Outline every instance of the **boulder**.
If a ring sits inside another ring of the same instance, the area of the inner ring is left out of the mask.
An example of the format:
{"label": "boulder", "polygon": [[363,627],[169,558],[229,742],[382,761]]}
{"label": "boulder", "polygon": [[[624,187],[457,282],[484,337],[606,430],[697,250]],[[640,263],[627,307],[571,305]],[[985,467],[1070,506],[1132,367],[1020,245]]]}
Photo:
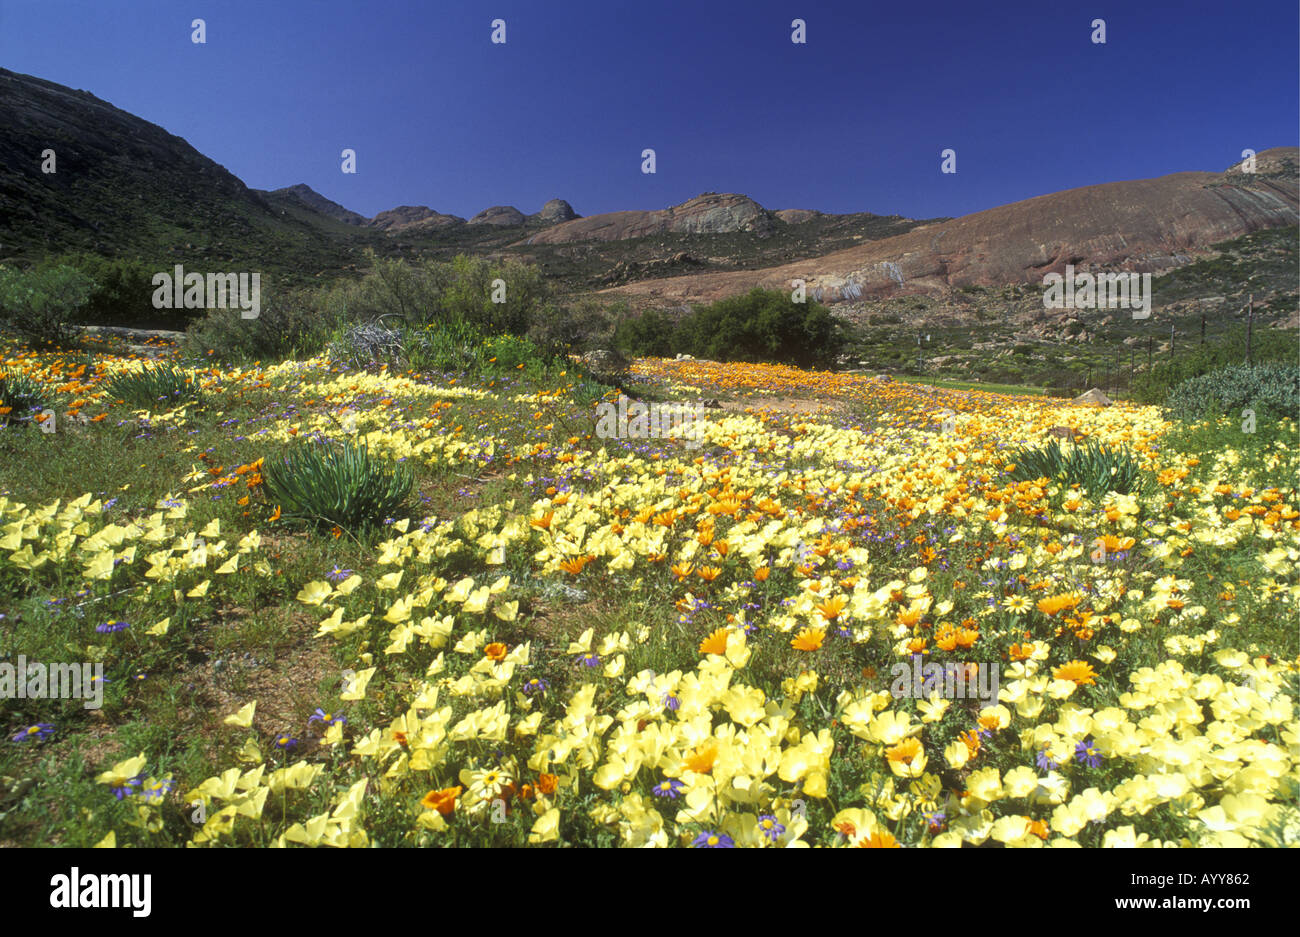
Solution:
{"label": "boulder", "polygon": [[1095,387],[1076,397],[1073,401],[1073,405],[1098,406],[1104,407],[1112,405],[1113,402],[1100,390]]}

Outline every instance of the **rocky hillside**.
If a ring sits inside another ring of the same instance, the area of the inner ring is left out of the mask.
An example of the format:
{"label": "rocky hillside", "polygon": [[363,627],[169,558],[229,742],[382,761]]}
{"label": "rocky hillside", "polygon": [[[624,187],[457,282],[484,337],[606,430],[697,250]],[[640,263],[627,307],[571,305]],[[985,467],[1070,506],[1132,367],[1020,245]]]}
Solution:
{"label": "rocky hillside", "polygon": [[1017,283],[1040,283],[1046,272],[1062,272],[1067,264],[1157,273],[1189,262],[1211,245],[1263,229],[1297,224],[1298,210],[1297,149],[1277,148],[1258,154],[1255,174],[1244,174],[1238,166],[1222,172],[1184,172],[1153,179],[1101,184],[1046,195],[957,218],[811,259],[755,271],[694,274],[625,285],[610,291],[618,295],[659,300],[667,305],[714,299],[759,286],[784,289],[797,277],[828,301],[856,299],[861,296],[946,292],[954,288]]}
{"label": "rocky hillside", "polygon": [[661,210],[612,212],[573,220],[548,229],[530,238],[529,244],[554,244],[593,240],[624,240],[669,233],[680,234],[704,234],[745,232],[761,236],[769,234],[781,223],[773,214],[748,197],[736,194],[705,193],[684,203]]}

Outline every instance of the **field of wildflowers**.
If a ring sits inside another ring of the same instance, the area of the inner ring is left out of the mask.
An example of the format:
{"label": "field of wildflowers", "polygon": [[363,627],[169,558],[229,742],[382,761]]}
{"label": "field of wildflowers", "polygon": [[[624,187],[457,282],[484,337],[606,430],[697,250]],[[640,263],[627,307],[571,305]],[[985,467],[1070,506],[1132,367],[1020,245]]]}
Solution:
{"label": "field of wildflowers", "polygon": [[[121,846],[460,845],[958,847],[1294,845],[1300,841],[1300,728],[1296,725],[1300,454],[1293,420],[1241,434],[1226,422],[1185,432],[1145,406],[1077,407],[1055,399],[952,390],[776,366],[643,359],[633,366],[637,389],[661,399],[719,398],[692,449],[675,439],[597,439],[591,387],[563,368],[485,376],[339,370],[324,359],[189,371],[202,393],[140,410],[109,393],[114,377],[143,367],[137,357],[107,349],[93,356],[5,352],[0,369],[38,382],[58,415],[55,433],[12,422],[0,435],[0,658],[104,663],[104,708],[0,693],[0,843]],[[353,440],[415,472],[411,498],[380,525],[350,529],[296,524],[267,493],[263,470],[309,440]],[[1054,426],[1134,454],[1148,483],[1136,493],[1089,494],[1059,479],[1012,480],[1012,452],[1045,441]],[[996,700],[894,693],[894,672],[918,663],[1001,669]]]}

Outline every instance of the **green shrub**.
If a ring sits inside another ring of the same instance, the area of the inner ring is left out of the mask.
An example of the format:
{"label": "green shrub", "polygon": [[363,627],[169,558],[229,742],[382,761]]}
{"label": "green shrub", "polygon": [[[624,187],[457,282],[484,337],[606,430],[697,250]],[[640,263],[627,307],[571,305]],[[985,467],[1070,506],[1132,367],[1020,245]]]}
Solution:
{"label": "green shrub", "polygon": [[1141,494],[1149,483],[1149,476],[1144,473],[1137,458],[1127,448],[1113,449],[1091,439],[1084,445],[1072,445],[1065,451],[1056,439],[1044,446],[1019,448],[1009,455],[1014,466],[1008,473],[1015,481],[1031,481],[1044,477],[1069,485],[1078,484],[1091,498],[1096,499],[1111,491],[1121,494]]}
{"label": "green shrub", "polygon": [[0,266],[0,323],[35,344],[71,348],[79,343],[81,331],[79,324],[81,311],[95,288],[95,283],[83,273],[71,266],[65,264],[24,271]]}
{"label": "green shrub", "polygon": [[613,340],[614,346],[629,355],[636,357],[669,357],[681,349],[681,340],[676,334],[676,323],[671,316],[657,309],[647,309],[638,315],[621,319],[615,330]]}
{"label": "green shrub", "polygon": [[278,459],[266,459],[263,464],[263,476],[268,496],[280,506],[283,516],[301,519],[315,525],[330,525],[349,530],[379,522],[393,514],[410,494],[415,476],[409,465],[383,461],[372,456],[367,447],[351,443],[312,442],[291,450]]}
{"label": "green shrub", "polygon": [[294,291],[276,295],[263,294],[259,318],[243,319],[239,309],[213,309],[188,327],[181,348],[187,355],[202,359],[212,358],[222,361],[276,361],[294,357],[310,357],[323,352],[340,324],[322,305],[319,298],[310,292]]}
{"label": "green shrub", "polygon": [[[367,254],[369,269],[360,280],[340,282],[319,294],[318,304],[327,317],[335,322],[379,322],[382,317],[396,317],[406,326],[417,328],[433,324],[464,324],[484,334],[526,334],[535,312],[545,304],[549,289],[537,268],[512,259],[496,264],[485,259],[458,256],[451,261],[428,261],[413,264],[402,259],[381,259],[371,251]],[[385,327],[393,327],[397,323],[385,320]]]}
{"label": "green shrub", "polygon": [[[1223,368],[1246,363],[1246,327],[1237,326],[1203,343],[1176,345],[1176,352],[1172,358],[1158,359],[1151,369],[1135,376],[1132,382],[1132,398],[1140,403],[1157,404],[1164,402],[1175,388],[1185,381]],[[1255,365],[1274,363],[1294,363],[1298,357],[1295,333],[1280,329],[1255,328],[1251,345],[1251,362]],[[1139,349],[1139,359],[1145,350]]]}
{"label": "green shrub", "polygon": [[533,314],[527,337],[548,357],[560,357],[572,354],[580,355],[588,351],[608,349],[615,340],[614,320],[626,310],[623,303],[610,310],[593,298],[584,298],[565,304],[547,303],[538,307]]}
{"label": "green shrub", "polygon": [[152,299],[155,288],[151,280],[160,268],[132,259],[111,259],[89,254],[72,254],[51,261],[49,265],[67,264],[79,270],[94,282],[94,286],[79,316],[79,322],[86,324],[133,327],[183,329],[188,319],[186,310],[154,309]]}
{"label": "green shrub", "polygon": [[203,397],[196,374],[170,365],[149,365],[140,370],[123,371],[113,376],[106,384],[106,390],[113,399],[121,400],[134,408],[154,411],[171,409],[185,402],[202,403]]}
{"label": "green shrub", "polygon": [[1183,381],[1168,396],[1165,405],[1171,417],[1185,421],[1240,413],[1243,408],[1251,408],[1261,415],[1266,412],[1295,417],[1300,410],[1300,368],[1294,364],[1269,364],[1252,366],[1240,365],[1223,368]]}
{"label": "green shrub", "polygon": [[409,366],[418,371],[464,372],[476,369],[483,344],[483,338],[474,328],[462,322],[452,323],[433,323],[421,329],[414,329],[407,332],[404,340],[405,352]]}
{"label": "green shrub", "polygon": [[667,357],[680,352],[715,361],[777,362],[804,367],[832,367],[847,344],[847,331],[825,307],[813,301],[795,303],[786,292],[757,289],[695,309],[676,323],[668,313],[651,309],[621,321],[614,334],[614,347],[632,356]]}
{"label": "green shrub", "polygon": [[0,372],[0,408],[8,408],[0,416],[0,425],[11,424],[31,424],[34,415],[46,407],[47,400],[43,386],[25,374]]}

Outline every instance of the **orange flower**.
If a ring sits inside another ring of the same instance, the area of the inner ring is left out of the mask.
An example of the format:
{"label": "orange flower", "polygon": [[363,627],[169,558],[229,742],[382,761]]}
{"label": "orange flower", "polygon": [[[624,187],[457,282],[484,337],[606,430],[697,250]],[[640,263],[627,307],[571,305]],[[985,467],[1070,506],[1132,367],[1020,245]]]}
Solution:
{"label": "orange flower", "polygon": [[1010,656],[1013,661],[1023,661],[1029,659],[1033,653],[1033,647],[1030,645],[1025,645],[1018,643],[1014,643],[1010,648]]}
{"label": "orange flower", "polygon": [[677,577],[678,581],[685,580],[694,570],[694,565],[690,562],[682,564],[675,564],[671,566],[671,572]]}
{"label": "orange flower", "polygon": [[836,596],[823,602],[816,606],[818,613],[828,622],[836,620],[844,609],[847,603],[846,599],[842,596]]}
{"label": "orange flower", "polygon": [[922,754],[922,746],[919,740],[913,737],[909,737],[886,750],[888,760],[906,765],[911,765],[912,761]]}
{"label": "orange flower", "polygon": [[1090,664],[1081,660],[1074,660],[1054,669],[1053,674],[1054,679],[1071,681],[1079,685],[1090,685],[1095,684],[1095,672]]}
{"label": "orange flower", "polygon": [[980,740],[978,734],[975,730],[969,730],[959,735],[959,740],[965,745],[968,750],[970,758],[974,758],[980,750]]}
{"label": "orange flower", "polygon": [[554,510],[547,512],[539,518],[534,518],[530,520],[530,525],[537,528],[546,530],[550,528],[554,515]]}
{"label": "orange flower", "polygon": [[1076,592],[1044,598],[1037,603],[1038,610],[1049,617],[1055,615],[1062,610],[1075,608],[1082,600],[1082,596]]}
{"label": "orange flower", "polygon": [[555,792],[558,786],[558,776],[551,774],[543,773],[538,775],[537,790],[543,794],[549,795]]}
{"label": "orange flower", "polygon": [[1028,831],[1034,835],[1038,836],[1041,840],[1046,841],[1048,837],[1049,830],[1047,822],[1042,820],[1032,820],[1028,825]]}
{"label": "orange flower", "polygon": [[900,843],[887,831],[880,831],[862,839],[856,843],[856,847],[861,848],[902,848]]}
{"label": "orange flower", "polygon": [[771,568],[767,566],[763,566],[754,571],[754,580],[757,582],[762,582],[767,580],[771,572]]}
{"label": "orange flower", "polygon": [[710,740],[695,749],[684,761],[685,767],[696,773],[705,774],[710,773],[718,755],[718,747],[716,741]]}
{"label": "orange flower", "polygon": [[819,628],[811,628],[807,627],[802,629],[790,643],[793,648],[804,651],[815,651],[820,648],[826,636],[826,630]]}
{"label": "orange flower", "polygon": [[270,517],[269,520],[273,522],[279,520],[281,516],[281,508],[278,504],[273,513]]}
{"label": "orange flower", "polygon": [[494,661],[500,661],[504,659],[508,651],[507,647],[504,643],[498,642],[494,642],[487,645],[484,649],[484,656]]}
{"label": "orange flower", "polygon": [[700,654],[711,654],[720,655],[725,653],[727,632],[727,628],[718,628],[701,642],[698,649]]}
{"label": "orange flower", "polygon": [[722,571],[719,567],[706,566],[700,568],[697,572],[701,578],[708,582],[713,582]]}
{"label": "orange flower", "polygon": [[427,809],[436,810],[445,817],[454,811],[456,799],[463,790],[459,785],[455,787],[429,791],[421,801],[421,805]]}
{"label": "orange flower", "polygon": [[340,527],[336,526],[332,528],[331,533],[336,540],[342,535],[343,531]]}
{"label": "orange flower", "polygon": [[571,558],[560,563],[558,568],[575,576],[581,573],[590,560],[589,556],[580,556]]}

